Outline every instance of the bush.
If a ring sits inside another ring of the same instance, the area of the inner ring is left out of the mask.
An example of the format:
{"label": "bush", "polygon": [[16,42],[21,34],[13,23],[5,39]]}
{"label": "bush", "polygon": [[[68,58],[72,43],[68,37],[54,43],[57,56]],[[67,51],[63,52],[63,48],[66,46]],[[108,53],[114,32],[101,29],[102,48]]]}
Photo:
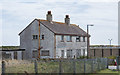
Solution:
{"label": "bush", "polygon": [[[83,59],[88,57],[86,56],[81,56],[76,59]],[[88,58],[90,58],[89,56]]]}
{"label": "bush", "polygon": [[110,57],[106,57],[109,59],[116,59],[116,56],[108,56]]}

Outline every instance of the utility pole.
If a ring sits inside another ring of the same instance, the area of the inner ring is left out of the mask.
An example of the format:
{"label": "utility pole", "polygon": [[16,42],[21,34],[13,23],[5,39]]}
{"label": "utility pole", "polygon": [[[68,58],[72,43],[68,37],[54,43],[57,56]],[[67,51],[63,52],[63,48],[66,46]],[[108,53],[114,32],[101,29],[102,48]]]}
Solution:
{"label": "utility pole", "polygon": [[88,26],[87,24],[87,60],[89,57],[89,26],[95,26],[93,24],[89,24]]}
{"label": "utility pole", "polygon": [[39,44],[38,51],[38,57],[40,60],[40,20],[38,20],[39,24],[39,28],[38,26],[39,30],[39,41],[38,46]]}
{"label": "utility pole", "polygon": [[110,48],[111,46],[112,39],[108,39],[110,42]]}
{"label": "utility pole", "polygon": [[112,39],[108,39],[110,42],[110,54],[112,57],[112,48],[111,43]]}

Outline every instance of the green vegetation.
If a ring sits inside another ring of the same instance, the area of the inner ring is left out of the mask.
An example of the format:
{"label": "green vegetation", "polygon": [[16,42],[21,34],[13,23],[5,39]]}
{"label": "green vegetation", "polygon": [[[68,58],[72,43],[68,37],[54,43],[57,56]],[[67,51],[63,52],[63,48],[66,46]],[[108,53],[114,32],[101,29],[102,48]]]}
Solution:
{"label": "green vegetation", "polygon": [[[86,71],[85,72],[88,73],[95,72],[99,70],[101,68],[101,69],[105,69],[105,64],[101,63],[100,65],[99,63],[99,66],[102,66],[99,68],[98,69],[98,64],[97,62],[93,64],[95,65],[93,67],[91,64],[92,63],[93,63],[90,59],[89,61],[85,60],[87,61],[82,60],[73,62],[73,61],[68,60],[66,61],[62,60],[61,65],[62,74],[63,73],[74,73],[74,62],[76,66],[76,73],[84,73],[84,62],[85,62]],[[33,66],[35,66],[33,61],[28,61],[22,60],[20,61],[16,60],[12,60],[10,61],[6,61],[6,68],[5,72],[8,73],[26,73],[24,72],[31,73],[35,73],[35,69],[34,69],[35,67]],[[45,60],[37,61],[38,74],[39,73],[59,73],[59,72],[60,66],[59,68],[60,62],[58,61],[50,60],[52,61],[47,60],[43,59]],[[92,67],[95,69],[93,70],[92,71]]]}
{"label": "green vegetation", "polygon": [[120,73],[118,71],[114,70],[104,69],[106,70],[102,70],[96,73]]}
{"label": "green vegetation", "polygon": [[116,59],[116,56],[108,56],[110,57],[106,57],[109,59]]}
{"label": "green vegetation", "polygon": [[5,49],[5,50],[8,49],[8,50],[11,49],[19,49],[19,46],[0,46],[0,48]]}

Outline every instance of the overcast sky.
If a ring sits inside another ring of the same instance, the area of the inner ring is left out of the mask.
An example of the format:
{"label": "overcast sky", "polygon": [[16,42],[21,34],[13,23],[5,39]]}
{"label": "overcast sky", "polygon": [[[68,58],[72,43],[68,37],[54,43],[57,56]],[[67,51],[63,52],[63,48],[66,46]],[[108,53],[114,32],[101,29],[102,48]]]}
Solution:
{"label": "overcast sky", "polygon": [[35,0],[22,0],[18,1],[16,0],[8,2],[10,0],[1,0],[0,5],[0,45],[20,45],[19,37],[18,35],[30,22],[36,18],[42,19],[46,19],[46,14],[48,10],[52,11],[53,19],[55,21],[64,22],[64,18],[66,14],[70,15],[70,19],[72,24],[76,24],[86,31],[87,24],[94,24],[94,26],[89,28],[91,37],[91,43],[92,45],[101,44],[108,45],[109,43],[108,39],[113,39],[112,42],[112,44],[117,45],[118,43],[118,1],[120,0],[68,0]]}

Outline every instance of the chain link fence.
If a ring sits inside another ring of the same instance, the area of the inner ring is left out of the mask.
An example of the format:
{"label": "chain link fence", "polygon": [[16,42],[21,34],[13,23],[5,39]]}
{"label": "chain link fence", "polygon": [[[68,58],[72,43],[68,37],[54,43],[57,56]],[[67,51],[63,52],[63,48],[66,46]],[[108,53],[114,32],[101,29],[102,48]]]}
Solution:
{"label": "chain link fence", "polygon": [[60,73],[58,74],[63,73],[94,73],[94,72],[102,70],[107,68],[107,58],[99,58],[97,59],[64,59],[44,60],[27,61],[23,60],[19,61],[20,60],[3,61],[2,64],[2,73],[36,73],[34,74],[41,73]]}

